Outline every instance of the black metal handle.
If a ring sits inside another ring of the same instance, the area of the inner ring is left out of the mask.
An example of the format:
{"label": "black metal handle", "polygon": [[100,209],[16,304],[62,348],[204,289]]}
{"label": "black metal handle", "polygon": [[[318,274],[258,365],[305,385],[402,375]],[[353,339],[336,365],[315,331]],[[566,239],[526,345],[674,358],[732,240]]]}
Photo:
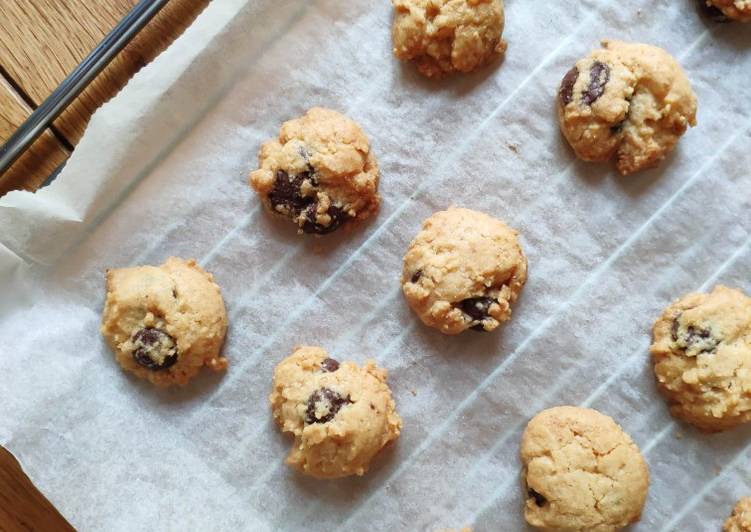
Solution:
{"label": "black metal handle", "polygon": [[129,12],[97,46],[26,120],[0,149],[0,176],[12,165],[44,130],[101,71],[124,47],[161,9],[170,0],[140,0],[138,4]]}

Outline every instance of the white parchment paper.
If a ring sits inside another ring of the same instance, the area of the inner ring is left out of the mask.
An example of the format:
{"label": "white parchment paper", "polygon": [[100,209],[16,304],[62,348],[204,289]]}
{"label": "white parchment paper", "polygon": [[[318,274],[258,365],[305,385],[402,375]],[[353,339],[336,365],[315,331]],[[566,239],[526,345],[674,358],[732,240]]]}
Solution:
{"label": "white parchment paper", "polygon": [[[750,492],[749,428],[707,436],[672,421],[655,389],[647,352],[652,320],[668,302],[686,292],[724,283],[751,292],[751,28],[738,24],[716,25],[701,18],[691,0],[547,0],[507,0],[506,61],[474,74],[431,83],[390,56],[391,5],[371,0],[216,0],[184,35],[97,113],[64,171],[51,186],[35,194],[13,192],[0,200],[0,353],[0,443],[14,452],[36,484],[74,525],[83,530],[424,530],[471,525],[478,531],[523,530],[517,444],[526,421],[542,408],[560,404],[590,405],[614,417],[642,448],[653,476],[640,530],[717,530],[737,498]],[[609,166],[578,162],[558,132],[553,101],[561,78],[574,61],[607,37],[652,43],[670,50],[684,66],[699,97],[699,123],[659,169],[623,178]],[[225,376],[203,374],[184,389],[160,391],[120,371],[98,332],[106,268],[158,262],[171,255],[194,257],[217,277],[228,307],[231,325],[224,352],[232,365]],[[375,360],[387,369],[404,425],[403,434],[363,478],[321,482],[294,474],[282,463],[291,442],[272,425],[267,400],[273,366],[299,343],[321,344],[337,359]],[[493,334],[446,337],[421,325],[402,299],[399,283],[402,254],[425,216],[453,204],[485,211],[518,228],[530,263],[530,279],[509,323]],[[280,123],[318,104],[346,112],[367,131],[382,169],[382,209],[375,219],[349,233],[316,239],[296,235],[291,224],[268,217],[245,182],[262,141],[276,134]]]}

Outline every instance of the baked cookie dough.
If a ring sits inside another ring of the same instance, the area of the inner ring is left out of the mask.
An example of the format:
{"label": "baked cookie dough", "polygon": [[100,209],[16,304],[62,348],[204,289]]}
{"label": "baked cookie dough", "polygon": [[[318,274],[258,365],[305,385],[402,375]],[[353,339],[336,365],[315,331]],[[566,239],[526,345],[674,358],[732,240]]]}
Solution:
{"label": "baked cookie dough", "polygon": [[500,221],[480,212],[453,207],[434,214],[423,222],[422,229],[412,242],[404,258],[402,278],[402,289],[409,305],[425,324],[447,334],[458,334],[468,329],[479,331],[492,331],[511,317],[511,305],[517,298],[527,278],[527,261],[517,239],[517,232]]}
{"label": "baked cookie dough", "polygon": [[615,156],[617,169],[624,175],[655,166],[671,152],[680,136],[684,134],[688,127],[696,125],[696,97],[684,72],[675,59],[664,50],[650,45],[609,40],[603,40],[602,49],[596,50],[576,64],[563,78],[558,95],[558,110],[561,130],[578,157],[586,161],[607,161]]}
{"label": "baked cookie dough", "polygon": [[705,431],[719,431],[729,429],[751,420],[751,299],[738,290],[719,285],[709,294],[691,293],[668,306],[654,324],[651,350],[658,387],[669,402],[671,414]]}
{"label": "baked cookie dough", "polygon": [[369,361],[362,368],[351,362],[339,362],[331,358],[321,347],[299,346],[293,353],[278,364],[274,371],[273,388],[270,398],[274,419],[281,429],[294,435],[295,440],[286,462],[297,470],[316,478],[338,478],[353,475],[362,475],[367,471],[374,456],[385,446],[399,436],[402,422],[395,409],[395,403],[386,382],[387,372]]}
{"label": "baked cookie dough", "polygon": [[751,497],[745,497],[740,499],[734,508],[730,517],[725,522],[723,528],[723,532],[751,532]]}
{"label": "baked cookie dough", "polygon": [[455,72],[469,72],[488,63],[505,52],[507,43],[501,38],[504,27],[504,8],[502,0],[391,0],[395,10],[392,34],[394,55],[399,59],[415,61],[419,72],[428,77],[436,77]]}
{"label": "baked cookie dough", "polygon": [[570,406],[560,406],[541,411],[529,422],[522,436],[521,447],[522,474],[525,493],[525,519],[531,526],[550,531],[611,531],[620,529],[639,520],[648,490],[649,476],[647,466],[637,446],[613,419],[594,410]]}
{"label": "baked cookie dough", "polygon": [[249,181],[269,211],[288,218],[298,226],[299,232],[319,234],[331,233],[344,224],[356,219],[365,219],[377,210],[380,202],[378,193],[379,169],[368,140],[362,130],[354,121],[333,110],[315,107],[299,118],[282,123],[278,139],[272,139],[263,144],[258,156],[259,168],[249,174]]}
{"label": "baked cookie dough", "polygon": [[106,270],[106,295],[101,332],[114,351],[118,363],[125,369],[157,385],[184,384],[204,366],[216,371],[227,368],[227,360],[219,355],[227,327],[227,318],[224,303],[218,286],[211,275],[198,266],[195,261],[170,257],[160,266],[144,266]]}
{"label": "baked cookie dough", "polygon": [[751,22],[751,0],[699,0],[705,2],[707,7],[717,9],[726,18],[742,22]]}

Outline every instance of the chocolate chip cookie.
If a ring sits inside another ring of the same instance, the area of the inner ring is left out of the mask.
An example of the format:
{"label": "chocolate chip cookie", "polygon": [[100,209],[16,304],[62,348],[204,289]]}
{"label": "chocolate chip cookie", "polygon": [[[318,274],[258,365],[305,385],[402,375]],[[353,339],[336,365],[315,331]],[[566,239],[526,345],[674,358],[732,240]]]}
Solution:
{"label": "chocolate chip cookie", "polygon": [[107,270],[106,277],[107,290],[101,332],[115,352],[117,362],[125,369],[157,385],[184,384],[204,366],[216,371],[226,369],[227,361],[220,353],[227,327],[227,318],[224,303],[218,286],[211,275],[198,266],[195,261],[172,257],[160,266],[143,266]]}
{"label": "chocolate chip cookie", "polygon": [[751,532],[751,497],[744,497],[739,500],[734,508],[730,517],[725,522],[723,528],[723,532]]}
{"label": "chocolate chip cookie", "polygon": [[718,10],[722,15],[728,19],[744,22],[751,22],[751,0],[699,0],[705,2],[708,7]]}
{"label": "chocolate chip cookie", "polygon": [[696,98],[687,77],[676,60],[665,51],[657,47],[643,44],[606,40],[602,42],[603,48],[580,60],[563,78],[558,93],[558,110],[561,130],[579,158],[588,161],[606,161],[615,157],[617,170],[624,175],[655,166],[672,151],[677,141],[689,127],[696,125]]}
{"label": "chocolate chip cookie", "polygon": [[507,43],[501,38],[504,27],[504,8],[502,0],[391,0],[395,10],[392,34],[394,55],[400,59],[415,61],[419,72],[428,77],[436,77],[455,72],[469,72],[488,63],[505,52]]}
{"label": "chocolate chip cookie", "polygon": [[648,490],[649,474],[647,466],[637,446],[613,419],[594,410],[570,406],[559,406],[542,411],[529,422],[523,434],[521,444],[522,477],[525,491],[525,519],[530,525],[544,530],[577,531],[611,531],[623,528],[639,520]]}
{"label": "chocolate chip cookie", "polygon": [[434,214],[424,221],[422,229],[412,242],[404,258],[402,278],[402,288],[408,303],[425,324],[447,334],[457,334],[469,329],[477,331],[492,331],[511,317],[511,305],[517,298],[527,278],[527,261],[518,241],[517,232],[500,221],[480,212],[453,207]]}
{"label": "chocolate chip cookie", "polygon": [[338,362],[319,347],[299,346],[293,353],[278,364],[274,372],[273,389],[270,398],[274,419],[282,430],[294,434],[295,440],[286,462],[297,470],[316,478],[336,478],[354,475],[362,475],[368,470],[371,461],[381,449],[399,436],[402,422],[395,410],[395,403],[386,382],[387,373],[370,360],[362,368],[351,362]]}
{"label": "chocolate chip cookie", "polygon": [[751,420],[751,299],[738,290],[718,285],[710,294],[694,293],[685,296],[667,307],[654,324],[651,350],[658,386],[668,401],[673,415],[703,430],[718,431],[729,429]]}
{"label": "chocolate chip cookie", "polygon": [[352,120],[335,111],[317,107],[309,110],[304,116],[285,122],[281,127],[278,139],[273,139],[263,144],[258,157],[260,168],[250,173],[249,181],[269,211],[287,218],[297,225],[300,233],[328,234],[351,221],[365,219],[376,211],[381,200],[378,194],[379,170],[367,138],[360,127]]}

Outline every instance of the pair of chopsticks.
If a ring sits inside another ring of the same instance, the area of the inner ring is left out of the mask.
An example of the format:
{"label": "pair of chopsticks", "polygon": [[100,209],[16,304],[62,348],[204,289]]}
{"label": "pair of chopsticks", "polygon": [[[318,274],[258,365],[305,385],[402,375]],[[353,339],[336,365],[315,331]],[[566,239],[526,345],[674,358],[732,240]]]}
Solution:
{"label": "pair of chopsticks", "polygon": [[129,12],[97,46],[64,80],[37,109],[33,111],[25,121],[0,149],[0,176],[4,173],[25,151],[34,141],[90,83],[132,39],[161,9],[170,0],[140,0],[136,6]]}

